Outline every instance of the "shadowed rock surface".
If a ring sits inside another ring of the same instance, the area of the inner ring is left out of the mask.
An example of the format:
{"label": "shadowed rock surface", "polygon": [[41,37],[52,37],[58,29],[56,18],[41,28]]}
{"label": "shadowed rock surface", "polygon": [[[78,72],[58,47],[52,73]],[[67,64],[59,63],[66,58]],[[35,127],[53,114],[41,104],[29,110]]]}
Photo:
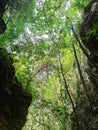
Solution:
{"label": "shadowed rock surface", "polygon": [[[86,80],[86,75],[84,78],[86,83],[89,96],[89,100],[88,101],[87,95],[84,90],[79,90],[79,97],[77,99],[76,106],[76,110],[78,117],[79,126],[80,130],[98,130],[98,0],[91,0],[91,1],[86,7],[84,11],[83,20],[80,29],[80,35],[82,42],[87,49],[88,49],[91,60],[93,61],[96,66],[96,68],[88,59],[88,65],[87,63],[86,71],[88,76],[88,80]],[[75,125],[77,125],[75,116],[72,116],[74,124]]]}
{"label": "shadowed rock surface", "polygon": [[[2,48],[0,48],[0,130],[21,130],[21,129],[24,125],[26,121],[26,117],[28,113],[28,108],[30,105],[32,98],[31,94],[30,94],[24,90],[23,89],[21,84],[17,79],[15,76],[15,70],[13,64],[13,59],[10,54],[8,54],[6,50]],[[0,0],[0,34],[1,34],[5,31],[6,27],[6,25],[3,19],[2,20],[3,12],[4,12],[7,5],[8,0]]]}

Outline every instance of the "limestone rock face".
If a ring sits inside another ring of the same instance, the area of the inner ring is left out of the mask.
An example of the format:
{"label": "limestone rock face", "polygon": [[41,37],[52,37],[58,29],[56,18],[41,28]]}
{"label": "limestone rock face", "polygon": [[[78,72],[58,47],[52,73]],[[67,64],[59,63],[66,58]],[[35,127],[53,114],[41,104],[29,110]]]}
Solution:
{"label": "limestone rock face", "polygon": [[15,70],[13,64],[13,60],[11,56],[7,53],[5,49],[0,48],[0,130],[20,130],[23,126],[26,120],[26,117],[28,113],[28,108],[31,102],[32,96],[30,94],[23,90],[21,83],[19,82],[15,76]]}
{"label": "limestone rock face", "polygon": [[[86,82],[86,86],[88,91],[89,98],[88,100],[87,95],[84,90],[80,90],[79,92],[79,96],[76,103],[76,111],[78,115],[78,121],[80,129],[81,130],[98,130],[98,0],[91,0],[91,1],[86,7],[84,11],[83,20],[80,29],[80,37],[84,45],[88,50],[90,54],[90,57],[94,63],[95,63],[96,67],[88,60],[88,65],[87,63],[86,71],[88,76],[88,80],[87,81],[84,75],[84,78]],[[74,118],[73,119],[75,124],[75,118],[73,115]]]}
{"label": "limestone rock face", "polygon": [[95,50],[97,50],[98,48],[98,0],[92,0],[85,9],[84,11],[83,20],[80,31],[80,36],[84,44],[90,51]]}
{"label": "limestone rock face", "polygon": [[88,65],[89,67],[87,71],[88,71],[88,72],[89,77],[91,81],[95,86],[97,90],[98,89],[97,85],[98,87],[98,0],[92,0],[87,6],[85,9],[83,17],[83,21],[80,29],[80,36],[84,45],[85,45],[85,47],[89,49],[90,57],[94,63],[95,63],[97,67],[95,69],[93,65],[93,63],[92,65],[90,61],[88,61]]}
{"label": "limestone rock face", "polygon": [[[17,79],[15,76],[15,70],[13,64],[13,59],[10,54],[8,54],[6,50],[2,48],[0,48],[0,130],[21,130],[21,129],[24,125],[26,121],[26,117],[28,113],[28,108],[31,102],[32,98],[31,94],[30,94],[24,90],[23,89],[21,84]],[[5,31],[6,27],[6,25],[3,19],[2,20],[3,13],[5,10],[7,3],[10,0],[0,0],[0,34],[1,34]]]}

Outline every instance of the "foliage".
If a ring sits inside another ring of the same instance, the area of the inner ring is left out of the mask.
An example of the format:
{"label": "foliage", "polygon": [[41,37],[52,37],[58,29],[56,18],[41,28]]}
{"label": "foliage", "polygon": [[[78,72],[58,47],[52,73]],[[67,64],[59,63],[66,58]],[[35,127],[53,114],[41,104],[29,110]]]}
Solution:
{"label": "foliage", "polygon": [[28,116],[28,120],[26,124],[23,129],[25,130],[30,129],[43,130],[74,130],[74,127],[71,122],[70,118],[72,110],[72,105],[70,102],[64,81],[61,71],[61,65],[62,65],[64,77],[65,77],[68,85],[68,89],[74,102],[76,98],[76,92],[79,85],[79,78],[76,67],[76,63],[74,58],[72,46],[72,42],[74,42],[79,57],[79,61],[83,60],[83,55],[76,44],[76,42],[71,31],[70,27],[70,23],[67,16],[71,19],[74,25],[76,32],[78,32],[77,29],[79,26],[81,18],[81,13],[88,1],[76,0],[75,1],[71,0],[67,1],[68,0],[31,0],[27,1],[21,0],[10,1],[9,7],[6,11],[4,18],[6,22],[8,22],[6,31],[0,38],[1,43],[0,45],[5,47],[8,51],[8,52],[12,53],[14,60],[14,64],[16,72],[16,77],[17,75],[19,81],[21,81],[24,88],[28,91],[32,93],[33,97],[32,104],[31,104]]}

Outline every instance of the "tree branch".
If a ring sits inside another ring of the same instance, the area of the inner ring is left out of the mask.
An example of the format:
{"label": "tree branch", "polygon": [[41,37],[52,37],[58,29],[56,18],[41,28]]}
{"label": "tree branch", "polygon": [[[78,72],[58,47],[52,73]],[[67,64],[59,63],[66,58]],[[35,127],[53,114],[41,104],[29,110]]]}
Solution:
{"label": "tree branch", "polygon": [[68,85],[63,71],[63,67],[61,62],[60,53],[59,51],[58,55],[60,68],[61,74],[64,82],[64,86],[66,90],[70,101],[73,109],[74,114],[75,114],[77,125],[77,130],[80,130],[78,118],[74,104],[69,91],[68,89]]}
{"label": "tree branch", "polygon": [[81,80],[85,91],[86,92],[89,103],[90,103],[90,99],[87,89],[87,87],[84,80],[80,66],[77,55],[75,47],[73,43],[72,44],[73,50],[76,62],[79,74]]}
{"label": "tree branch", "polygon": [[97,69],[98,69],[98,68],[95,63],[91,58],[83,46],[76,33],[75,32],[72,22],[68,16],[66,16],[68,20],[69,20],[71,25],[71,29],[74,35],[74,36],[79,44],[80,47],[83,52],[92,65]]}

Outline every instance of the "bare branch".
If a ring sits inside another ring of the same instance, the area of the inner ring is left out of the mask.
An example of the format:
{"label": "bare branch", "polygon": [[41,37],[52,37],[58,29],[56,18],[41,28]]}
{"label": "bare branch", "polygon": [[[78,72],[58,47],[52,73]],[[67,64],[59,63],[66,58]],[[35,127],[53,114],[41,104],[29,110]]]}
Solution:
{"label": "bare branch", "polygon": [[58,54],[60,68],[61,74],[64,82],[64,86],[66,90],[70,101],[73,109],[73,111],[75,115],[77,123],[77,130],[80,130],[78,118],[74,104],[70,93],[68,89],[68,85],[63,71],[63,67],[61,62],[60,51]]}
{"label": "bare branch", "polygon": [[91,58],[83,46],[76,33],[75,32],[72,22],[70,18],[66,16],[69,21],[70,21],[71,29],[74,35],[74,36],[79,44],[80,47],[83,52],[92,65],[97,69],[98,69],[95,63]]}
{"label": "bare branch", "polygon": [[82,73],[78,59],[75,47],[73,43],[72,44],[73,50],[75,58],[76,61],[79,74],[81,80],[85,91],[86,92],[89,103],[90,103],[90,98],[88,93],[86,84],[84,80],[84,78],[82,74]]}

